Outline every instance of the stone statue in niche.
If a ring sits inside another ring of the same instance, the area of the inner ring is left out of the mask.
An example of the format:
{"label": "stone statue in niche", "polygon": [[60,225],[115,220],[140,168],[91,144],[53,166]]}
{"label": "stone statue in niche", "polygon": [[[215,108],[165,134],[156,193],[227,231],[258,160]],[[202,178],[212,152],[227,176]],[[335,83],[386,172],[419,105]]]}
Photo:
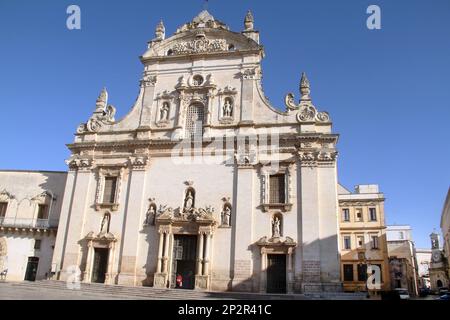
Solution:
{"label": "stone statue in niche", "polygon": [[223,116],[224,117],[228,117],[228,118],[232,117],[233,109],[232,100],[229,98],[225,98],[222,112]]}
{"label": "stone statue in niche", "polygon": [[170,107],[168,102],[164,102],[160,110],[160,117],[159,121],[167,121],[169,116],[169,111]]}
{"label": "stone statue in niche", "polygon": [[226,204],[225,204],[224,209],[222,213],[222,226],[231,226],[230,221],[231,223],[231,210],[230,205]]}
{"label": "stone statue in niche", "polygon": [[281,221],[279,217],[275,216],[272,223],[272,237],[275,238],[279,238],[281,236],[280,231],[281,225]]}
{"label": "stone statue in niche", "polygon": [[144,225],[155,225],[156,215],[156,205],[153,203],[151,203],[148,210],[146,214],[146,218],[144,222]]}
{"label": "stone statue in niche", "polygon": [[105,233],[109,233],[110,223],[110,215],[108,212],[104,214],[101,224],[100,232],[101,234]]}
{"label": "stone statue in niche", "polygon": [[194,208],[194,200],[195,200],[193,191],[190,189],[189,189],[186,194],[186,195],[184,203],[184,208],[183,212],[189,212],[193,210]]}

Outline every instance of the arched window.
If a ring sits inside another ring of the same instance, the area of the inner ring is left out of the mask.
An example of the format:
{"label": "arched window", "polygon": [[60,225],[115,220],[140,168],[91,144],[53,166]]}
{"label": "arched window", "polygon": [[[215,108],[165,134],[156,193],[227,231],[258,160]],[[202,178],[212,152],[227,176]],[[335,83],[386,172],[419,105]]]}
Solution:
{"label": "arched window", "polygon": [[437,280],[437,286],[438,288],[442,288],[443,286],[443,284],[441,280]]}
{"label": "arched window", "polygon": [[198,103],[193,103],[187,108],[186,119],[186,138],[193,139],[197,140],[202,138],[203,132],[204,112],[204,108],[202,104]]}

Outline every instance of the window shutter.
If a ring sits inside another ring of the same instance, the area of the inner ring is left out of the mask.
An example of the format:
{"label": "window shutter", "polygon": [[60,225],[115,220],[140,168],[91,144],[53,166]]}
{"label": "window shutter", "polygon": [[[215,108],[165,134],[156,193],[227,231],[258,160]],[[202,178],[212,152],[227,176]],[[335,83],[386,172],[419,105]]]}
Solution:
{"label": "window shutter", "polygon": [[269,199],[271,204],[285,203],[285,188],[286,184],[285,179],[286,179],[284,174],[280,175],[274,175],[270,176],[269,191],[270,197]]}
{"label": "window shutter", "polygon": [[116,186],[117,182],[117,177],[106,177],[105,180],[104,192],[103,197],[103,203],[107,203],[111,204],[115,203]]}

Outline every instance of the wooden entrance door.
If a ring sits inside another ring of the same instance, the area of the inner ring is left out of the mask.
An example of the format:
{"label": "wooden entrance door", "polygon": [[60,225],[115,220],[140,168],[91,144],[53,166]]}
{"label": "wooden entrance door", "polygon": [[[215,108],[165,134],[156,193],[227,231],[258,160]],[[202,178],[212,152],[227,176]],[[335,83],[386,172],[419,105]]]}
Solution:
{"label": "wooden entrance door", "polygon": [[92,282],[97,283],[104,283],[105,281],[108,265],[108,263],[109,249],[105,248],[95,248],[94,254],[94,258],[92,276]]}
{"label": "wooden entrance door", "polygon": [[[176,287],[182,289],[194,289],[195,285],[195,273],[197,250],[197,236],[193,235],[175,235],[174,238],[172,272],[172,282],[171,280],[172,287]],[[177,284],[176,280],[177,276],[181,276],[181,286]]]}
{"label": "wooden entrance door", "polygon": [[37,270],[38,270],[39,258],[37,257],[29,257],[28,260],[27,267],[25,275],[25,281],[34,281],[36,280]]}
{"label": "wooden entrance door", "polygon": [[269,254],[267,257],[268,262],[267,265],[267,293],[286,293],[286,254]]}

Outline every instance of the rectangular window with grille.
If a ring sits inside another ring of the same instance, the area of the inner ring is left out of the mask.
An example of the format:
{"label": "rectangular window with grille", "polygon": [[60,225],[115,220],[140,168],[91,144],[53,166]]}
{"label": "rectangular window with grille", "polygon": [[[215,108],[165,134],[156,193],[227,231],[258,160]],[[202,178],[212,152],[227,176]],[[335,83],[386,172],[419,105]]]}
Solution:
{"label": "rectangular window with grille", "polygon": [[48,205],[44,204],[39,204],[38,207],[38,216],[37,218],[41,220],[45,220],[48,219]]}
{"label": "rectangular window with grille", "polygon": [[353,271],[353,264],[345,264],[343,265],[344,281],[352,281],[354,280]]}
{"label": "rectangular window with grille", "polygon": [[115,202],[116,189],[117,181],[117,177],[106,177],[105,180],[104,190],[103,197],[103,203],[108,204],[114,204]]}
{"label": "rectangular window with grille", "polygon": [[283,174],[278,174],[276,175],[272,175],[270,176],[269,191],[270,196],[269,200],[271,204],[280,204],[285,203],[286,199],[285,192],[285,175]]}
{"label": "rectangular window with grille", "polygon": [[2,218],[6,216],[6,212],[8,204],[7,202],[0,202],[0,218]]}
{"label": "rectangular window with grille", "polygon": [[204,109],[202,105],[192,104],[187,108],[186,119],[186,138],[192,139],[194,140],[201,139],[203,135]]}

